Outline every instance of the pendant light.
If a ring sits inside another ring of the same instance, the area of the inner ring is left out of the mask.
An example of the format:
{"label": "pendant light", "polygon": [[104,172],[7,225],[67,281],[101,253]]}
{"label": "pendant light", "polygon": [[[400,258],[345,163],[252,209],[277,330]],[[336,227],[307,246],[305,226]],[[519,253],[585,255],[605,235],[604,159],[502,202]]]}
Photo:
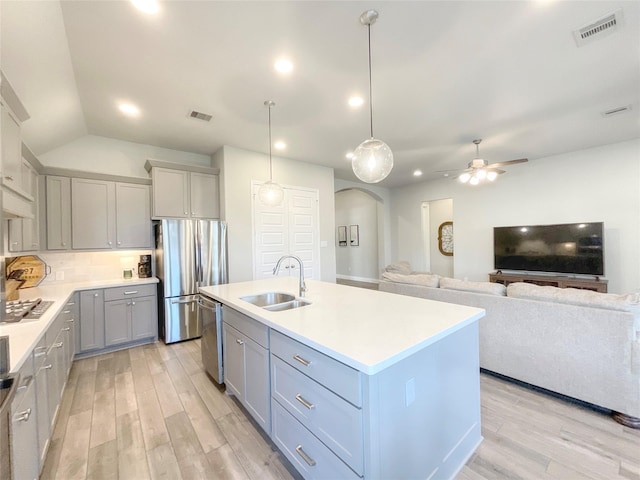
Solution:
{"label": "pendant light", "polygon": [[277,183],[273,182],[272,167],[272,148],[271,125],[271,108],[275,106],[275,102],[268,100],[263,103],[268,107],[269,142],[269,161],[270,175],[269,180],[260,186],[258,192],[258,197],[262,204],[272,206],[276,206],[281,204],[283,200],[284,194],[283,188]]}
{"label": "pendant light", "polygon": [[359,145],[354,152],[352,159],[352,167],[353,171],[358,178],[364,182],[369,183],[377,183],[386,178],[392,169],[394,163],[392,151],[386,143],[381,140],[374,138],[373,129],[372,96],[371,51],[371,25],[376,22],[379,15],[376,10],[367,10],[360,15],[360,22],[367,26],[368,34],[368,45],[369,85],[370,129],[371,138],[366,140]]}

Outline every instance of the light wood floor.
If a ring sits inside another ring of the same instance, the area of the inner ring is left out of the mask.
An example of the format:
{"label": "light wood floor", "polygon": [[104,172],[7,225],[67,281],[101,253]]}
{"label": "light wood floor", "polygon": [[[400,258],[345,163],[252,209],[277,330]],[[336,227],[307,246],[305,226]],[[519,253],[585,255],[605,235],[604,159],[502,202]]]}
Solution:
{"label": "light wood floor", "polygon": [[[199,479],[292,479],[291,466],[247,418],[236,402],[213,384],[200,367],[199,340],[166,346],[160,343],[77,361],[73,366],[42,477],[62,479]],[[554,479],[563,480],[596,479],[640,479],[640,430],[629,429],[616,423],[607,416],[484,374],[481,379],[483,442],[459,475],[457,480],[500,479]]]}

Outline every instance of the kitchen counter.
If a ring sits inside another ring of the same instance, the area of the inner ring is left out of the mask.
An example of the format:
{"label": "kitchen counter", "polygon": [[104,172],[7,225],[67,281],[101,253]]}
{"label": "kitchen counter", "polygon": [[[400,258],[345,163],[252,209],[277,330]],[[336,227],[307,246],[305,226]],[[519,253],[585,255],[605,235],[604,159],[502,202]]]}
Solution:
{"label": "kitchen counter", "polygon": [[9,335],[10,361],[10,372],[16,372],[21,368],[28,356],[46,332],[48,327],[62,310],[71,295],[77,291],[107,288],[131,285],[139,285],[159,282],[157,278],[134,278],[127,280],[122,279],[87,281],[83,282],[52,284],[19,290],[21,300],[40,298],[54,302],[38,320],[23,320],[17,323],[0,323],[0,336]]}
{"label": "kitchen counter", "polygon": [[243,301],[239,297],[267,292],[285,292],[298,296],[298,277],[277,278],[204,287],[199,288],[202,293],[219,301],[286,335],[295,339],[367,375],[374,375],[483,317],[485,312],[481,309],[439,302],[336,284],[311,280],[305,282],[308,287],[305,298],[312,304],[291,310],[272,312]]}

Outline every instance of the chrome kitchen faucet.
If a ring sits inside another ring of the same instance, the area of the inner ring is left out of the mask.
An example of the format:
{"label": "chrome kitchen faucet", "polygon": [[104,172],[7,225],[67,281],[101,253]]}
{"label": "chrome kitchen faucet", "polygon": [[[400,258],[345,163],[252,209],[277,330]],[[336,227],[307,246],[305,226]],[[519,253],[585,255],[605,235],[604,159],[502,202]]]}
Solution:
{"label": "chrome kitchen faucet", "polygon": [[273,274],[276,275],[279,271],[281,263],[284,259],[290,258],[296,260],[299,264],[300,268],[299,283],[299,297],[304,297],[307,290],[304,278],[304,268],[302,260],[298,257],[293,255],[283,255],[278,261],[276,265],[273,270]]}

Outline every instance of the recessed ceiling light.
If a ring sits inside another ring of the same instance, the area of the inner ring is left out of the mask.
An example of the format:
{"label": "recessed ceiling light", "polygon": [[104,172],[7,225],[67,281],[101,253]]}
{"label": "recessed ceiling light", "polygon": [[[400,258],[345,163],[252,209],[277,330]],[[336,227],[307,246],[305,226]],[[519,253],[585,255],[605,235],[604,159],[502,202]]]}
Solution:
{"label": "recessed ceiling light", "polygon": [[135,117],[139,115],[140,111],[138,107],[132,104],[128,103],[121,103],[118,107],[120,111],[126,115],[131,117]]}
{"label": "recessed ceiling light", "polygon": [[353,158],[354,153],[353,152],[349,152],[347,153],[346,153],[345,157],[350,160]]}
{"label": "recessed ceiling light", "polygon": [[351,107],[358,107],[362,106],[364,102],[363,98],[358,96],[354,96],[354,97],[349,98],[348,103]]}
{"label": "recessed ceiling light", "polygon": [[274,148],[278,150],[284,150],[286,147],[287,146],[285,142],[283,141],[276,141],[274,145]]}
{"label": "recessed ceiling light", "polygon": [[154,14],[158,13],[159,9],[159,5],[157,0],[131,0],[132,4],[139,10],[145,13],[150,14]]}
{"label": "recessed ceiling light", "polygon": [[420,169],[416,169],[413,173],[414,178],[415,177],[419,177],[422,176],[423,173]]}
{"label": "recessed ceiling light", "polygon": [[274,65],[274,67],[278,72],[283,73],[290,73],[293,69],[293,64],[287,59],[282,58],[282,59],[277,60]]}

